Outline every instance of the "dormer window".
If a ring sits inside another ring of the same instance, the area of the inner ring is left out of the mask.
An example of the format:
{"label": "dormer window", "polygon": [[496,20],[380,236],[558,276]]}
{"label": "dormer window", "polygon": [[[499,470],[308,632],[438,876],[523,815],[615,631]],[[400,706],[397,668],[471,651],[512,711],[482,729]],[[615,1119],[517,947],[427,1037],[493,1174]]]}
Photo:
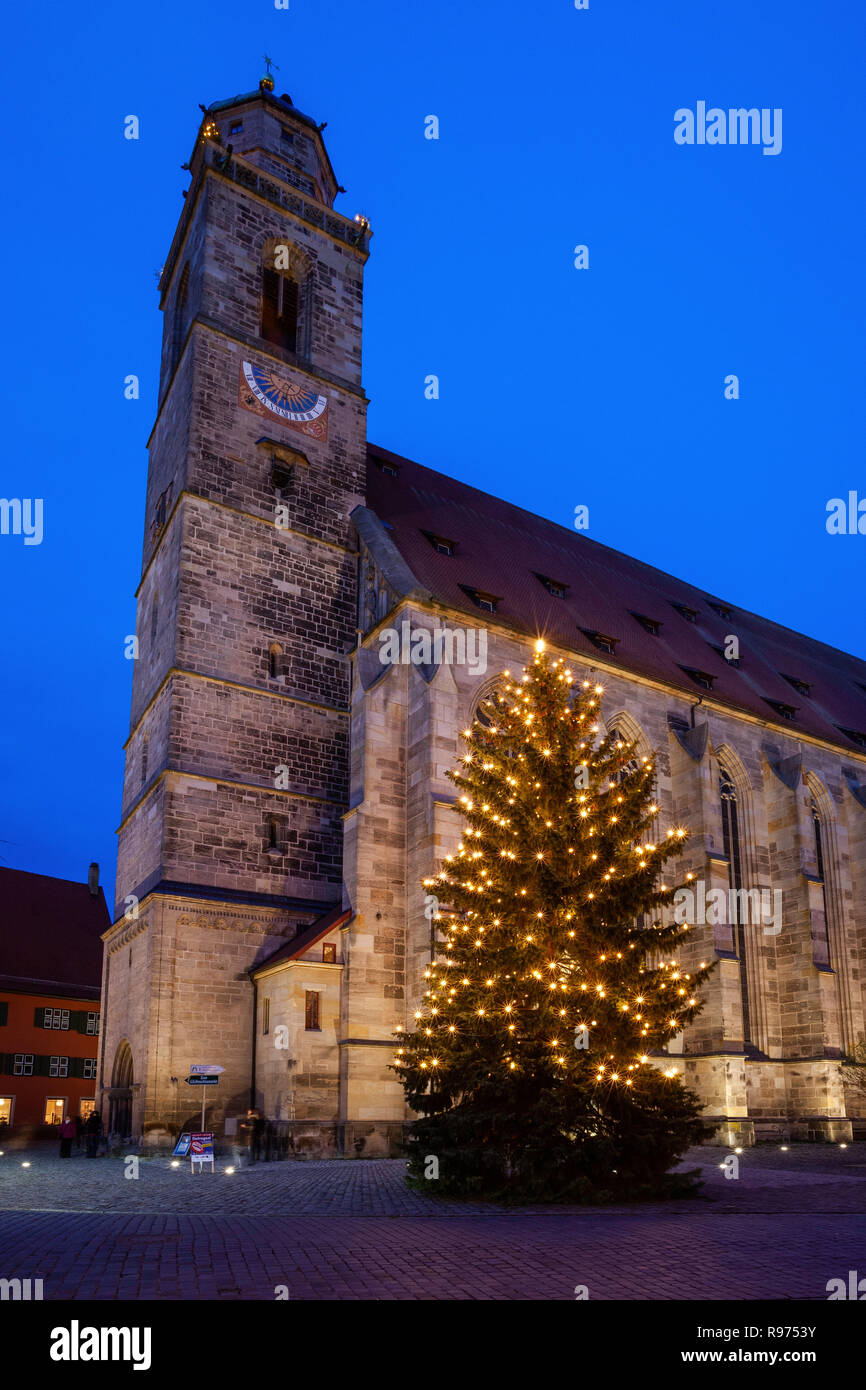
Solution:
{"label": "dormer window", "polygon": [[725,647],[713,643],[709,643],[712,649],[725,661],[727,665],[734,667],[739,668],[741,663],[739,657],[727,656]]}
{"label": "dormer window", "polygon": [[384,475],[395,478],[399,476],[397,467],[392,464],[377,459],[377,466]]}
{"label": "dormer window", "polygon": [[601,632],[594,630],[581,629],[586,637],[600,650],[611,654],[615,654],[615,649],[618,639]]}
{"label": "dormer window", "polygon": [[731,606],[720,601],[708,599],[707,601],[710,607],[721,617],[727,621],[733,620],[734,615],[733,610]]}
{"label": "dormer window", "polygon": [[866,732],[849,729],[841,726],[836,726],[845,736],[860,747],[866,749]]}
{"label": "dormer window", "polygon": [[789,675],[785,673],[781,673],[786,681],[799,693],[805,696],[809,696],[811,688],[811,684],[801,679]]}
{"label": "dormer window", "polygon": [[797,713],[797,707],[792,706],[784,702],[768,699],[764,697],[767,704],[781,717],[787,720],[794,720]]}
{"label": "dormer window", "polygon": [[438,553],[449,557],[454,555],[457,543],[444,537],[428,531],[424,531],[423,533],[433,548]]}
{"label": "dormer window", "polygon": [[660,635],[661,622],[644,615],[633,611],[632,615],[648,633],[656,637]]}
{"label": "dormer window", "polygon": [[561,599],[566,599],[569,586],[561,581],[555,580],[547,576],[536,573],[536,576],[552,596]]}
{"label": "dormer window", "polygon": [[680,667],[690,678],[694,683],[702,688],[709,690],[713,690],[714,676],[698,668],[694,668],[682,666]]}
{"label": "dormer window", "polygon": [[501,597],[493,595],[488,592],[475,589],[461,584],[462,589],[477,607],[485,612],[496,613]]}
{"label": "dormer window", "polygon": [[687,621],[691,623],[695,623],[700,612],[689,605],[673,602],[672,607]]}

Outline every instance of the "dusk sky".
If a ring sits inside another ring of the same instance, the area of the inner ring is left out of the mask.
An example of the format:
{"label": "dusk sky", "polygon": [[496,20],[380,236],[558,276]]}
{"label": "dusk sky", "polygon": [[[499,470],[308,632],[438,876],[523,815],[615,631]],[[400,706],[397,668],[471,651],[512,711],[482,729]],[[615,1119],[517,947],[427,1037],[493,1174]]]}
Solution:
{"label": "dusk sky", "polygon": [[[569,0],[429,3],[293,0],[285,12],[269,1],[15,6],[5,14],[5,179],[13,197],[0,227],[5,278],[5,453],[0,496],[44,501],[42,544],[0,534],[3,663],[0,681],[0,864],[82,881],[96,858],[111,902],[132,674],[123,641],[135,628],[149,432],[154,418],[162,325],[155,286],[182,206],[188,160],[204,104],[256,89],[266,52],[277,62],[276,88],[319,122],[341,184],[340,211],[368,216],[374,233],[365,280],[364,347],[370,440],[570,527],[577,504],[589,505],[590,536],[785,625],[866,658],[863,575],[866,535],[828,535],[827,501],[865,491],[864,432],[863,73],[866,9],[861,0],[732,0],[723,6],[595,0],[582,12]],[[675,111],[696,106],[782,110],[782,147],[675,144]],[[124,400],[124,377],[140,376],[141,399]],[[139,116],[140,140],[124,140],[124,117]],[[424,399],[427,375],[440,377],[440,400]],[[574,268],[575,245],[589,246],[589,269]],[[425,116],[438,116],[440,139],[424,139]],[[739,377],[740,399],[725,399],[725,377]]]}

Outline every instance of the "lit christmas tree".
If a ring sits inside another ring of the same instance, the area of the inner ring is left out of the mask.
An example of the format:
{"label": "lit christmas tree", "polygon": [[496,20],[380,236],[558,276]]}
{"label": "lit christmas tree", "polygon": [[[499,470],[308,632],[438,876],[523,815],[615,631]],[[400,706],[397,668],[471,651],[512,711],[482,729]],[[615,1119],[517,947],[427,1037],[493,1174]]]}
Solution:
{"label": "lit christmas tree", "polygon": [[424,1173],[438,1168],[437,1194],[483,1197],[504,1202],[618,1200],[694,1191],[694,1178],[667,1172],[703,1132],[699,1102],[666,1059],[651,1060],[701,1010],[696,991],[711,969],[704,963],[686,974],[676,955],[690,927],[660,921],[677,887],[660,884],[664,864],[682,851],[686,830],[672,827],[658,844],[648,834],[659,811],[653,800],[654,765],[616,734],[601,737],[598,721],[602,688],[585,680],[577,687],[563,661],[548,658],[539,642],[535,659],[519,681],[507,673],[465,739],[461,769],[449,774],[460,790],[459,808],[466,822],[460,847],[426,888],[439,902],[440,938],[414,1032],[401,1034],[394,1065],[417,1116],[409,1135],[410,1180],[432,1191]]}

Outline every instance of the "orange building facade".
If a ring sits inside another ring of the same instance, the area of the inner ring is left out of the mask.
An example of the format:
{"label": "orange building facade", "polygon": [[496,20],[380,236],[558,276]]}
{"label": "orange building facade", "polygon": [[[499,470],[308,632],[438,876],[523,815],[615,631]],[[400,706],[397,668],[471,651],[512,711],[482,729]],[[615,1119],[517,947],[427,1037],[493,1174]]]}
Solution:
{"label": "orange building facade", "polygon": [[98,1055],[99,1009],[98,990],[95,998],[8,992],[0,1001],[0,1043],[3,1049],[3,1066],[0,1078],[0,1132],[37,1136],[42,1129],[47,1133],[66,1118],[85,1117],[94,1108]]}
{"label": "orange building facade", "polygon": [[0,868],[0,1141],[25,1142],[58,1134],[63,1119],[85,1118],[94,1107],[98,1066],[102,934],[110,920],[98,879],[98,866],[93,864],[86,884]]}

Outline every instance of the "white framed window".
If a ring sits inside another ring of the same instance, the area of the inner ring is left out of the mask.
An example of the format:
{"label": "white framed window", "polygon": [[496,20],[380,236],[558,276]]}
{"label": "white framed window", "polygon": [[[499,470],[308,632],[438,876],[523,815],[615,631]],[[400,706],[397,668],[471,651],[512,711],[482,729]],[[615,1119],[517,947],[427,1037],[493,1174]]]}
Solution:
{"label": "white framed window", "polygon": [[66,1056],[50,1056],[49,1076],[54,1077],[66,1077],[68,1074],[69,1058]]}
{"label": "white framed window", "polygon": [[83,1079],[88,1080],[95,1080],[97,1076],[97,1058],[88,1058],[83,1060]]}
{"label": "white framed window", "polygon": [[99,1012],[87,1012],[86,1034],[97,1035],[99,1031]]}
{"label": "white framed window", "polygon": [[13,1074],[17,1076],[31,1076],[33,1073],[34,1059],[34,1054],[14,1054]]}
{"label": "white framed window", "polygon": [[46,1008],[44,1014],[44,1027],[49,1029],[68,1030],[70,1025],[70,1011],[67,1009],[53,1008]]}

